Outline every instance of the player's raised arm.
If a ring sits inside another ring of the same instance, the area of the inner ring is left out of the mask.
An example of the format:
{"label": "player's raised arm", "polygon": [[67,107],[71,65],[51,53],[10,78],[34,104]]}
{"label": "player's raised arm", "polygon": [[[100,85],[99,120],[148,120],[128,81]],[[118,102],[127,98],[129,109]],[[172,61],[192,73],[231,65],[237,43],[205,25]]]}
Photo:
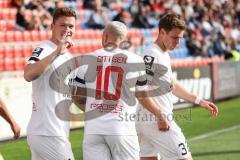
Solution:
{"label": "player's raised arm", "polygon": [[206,109],[210,112],[212,116],[217,116],[218,114],[218,107],[213,103],[202,99],[197,96],[193,95],[192,93],[188,91],[180,84],[176,81],[174,81],[173,90],[173,94],[176,96],[180,98],[196,104],[198,104],[202,107]]}
{"label": "player's raised arm", "polygon": [[[72,33],[70,32],[69,32],[65,34],[63,39],[58,41],[58,43],[57,47],[54,52],[53,52],[47,56],[42,59],[39,59],[40,55],[43,52],[47,52],[42,48],[36,48],[33,52],[32,57],[30,57],[29,61],[30,63],[27,65],[24,70],[24,79],[29,82],[34,80],[40,76],[46,69],[48,65],[52,63],[59,55],[66,53],[67,48],[71,47],[73,44],[71,38]],[[33,63],[31,63],[31,62],[35,62]]]}
{"label": "player's raised arm", "polygon": [[0,98],[0,116],[1,116],[9,123],[14,134],[14,138],[16,139],[19,138],[21,129],[14,119],[11,115],[3,101]]}

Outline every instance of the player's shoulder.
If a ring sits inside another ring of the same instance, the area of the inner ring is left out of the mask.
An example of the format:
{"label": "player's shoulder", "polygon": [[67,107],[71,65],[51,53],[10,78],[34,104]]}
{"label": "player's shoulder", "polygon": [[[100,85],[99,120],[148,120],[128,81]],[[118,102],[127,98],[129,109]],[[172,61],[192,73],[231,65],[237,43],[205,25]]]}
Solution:
{"label": "player's shoulder", "polygon": [[126,50],[124,51],[126,55],[128,58],[128,62],[142,62],[143,61],[141,56],[136,54],[136,53],[131,52],[131,51]]}
{"label": "player's shoulder", "polygon": [[143,52],[142,57],[149,56],[155,57],[159,56],[159,50],[156,44],[152,43],[154,44],[151,44],[147,47],[146,48]]}
{"label": "player's shoulder", "polygon": [[37,45],[36,46],[33,51],[33,55],[34,53],[37,54],[41,54],[48,51],[53,49],[54,47],[55,49],[55,44],[52,43],[54,42],[49,41],[45,41],[43,42],[42,42]]}
{"label": "player's shoulder", "polygon": [[56,46],[54,43],[48,40],[49,41],[44,41],[40,43],[35,47],[37,48],[47,49],[50,48],[55,48]]}
{"label": "player's shoulder", "polygon": [[157,44],[152,43],[154,44],[150,44],[144,51],[142,55],[141,53],[141,56],[143,59],[145,63],[145,64],[149,64],[152,65],[153,63],[157,63],[158,60],[156,59],[159,59],[159,53],[160,55],[159,50],[156,45]]}

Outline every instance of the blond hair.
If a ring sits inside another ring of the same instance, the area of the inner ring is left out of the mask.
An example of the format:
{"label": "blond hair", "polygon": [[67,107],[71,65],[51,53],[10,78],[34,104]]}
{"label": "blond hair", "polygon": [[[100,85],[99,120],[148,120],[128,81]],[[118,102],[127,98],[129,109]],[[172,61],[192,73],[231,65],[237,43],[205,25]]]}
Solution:
{"label": "blond hair", "polygon": [[109,34],[113,37],[116,38],[120,38],[122,40],[127,37],[127,28],[125,24],[121,22],[117,21],[112,21],[110,22],[105,26],[104,31],[105,33]]}

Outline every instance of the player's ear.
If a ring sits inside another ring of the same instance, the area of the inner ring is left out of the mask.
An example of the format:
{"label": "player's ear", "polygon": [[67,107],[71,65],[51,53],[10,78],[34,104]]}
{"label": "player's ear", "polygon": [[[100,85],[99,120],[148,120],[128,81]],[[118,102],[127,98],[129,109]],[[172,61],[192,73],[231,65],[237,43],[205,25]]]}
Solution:
{"label": "player's ear", "polygon": [[159,34],[163,35],[165,32],[165,31],[162,27],[159,31]]}
{"label": "player's ear", "polygon": [[106,44],[108,40],[108,36],[106,32],[104,32],[103,35],[102,40],[104,44]]}

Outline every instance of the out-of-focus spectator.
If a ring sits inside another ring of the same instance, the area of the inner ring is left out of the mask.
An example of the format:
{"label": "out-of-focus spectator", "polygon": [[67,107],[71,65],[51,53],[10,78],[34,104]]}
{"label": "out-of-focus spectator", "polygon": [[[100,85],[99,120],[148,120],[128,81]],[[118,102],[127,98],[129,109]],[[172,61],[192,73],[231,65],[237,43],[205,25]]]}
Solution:
{"label": "out-of-focus spectator", "polygon": [[50,29],[50,28],[52,21],[52,17],[49,12],[47,12],[44,8],[43,4],[42,3],[38,3],[37,8],[33,10],[34,21],[37,22],[41,23],[38,25],[40,26],[36,26],[38,27],[34,29],[38,30],[43,30]]}
{"label": "out-of-focus spectator", "polygon": [[194,32],[190,32],[189,35],[189,36],[186,40],[186,46],[192,55],[193,56],[202,56],[203,53],[202,48],[200,43],[197,39],[197,37],[195,33]]}
{"label": "out-of-focus spectator", "polygon": [[11,0],[11,6],[16,8],[20,8],[22,6],[23,2],[23,0]]}
{"label": "out-of-focus spectator", "polygon": [[103,29],[105,25],[109,20],[107,13],[107,11],[102,8],[100,3],[96,5],[94,9],[94,13],[92,14],[90,18],[86,24],[88,28],[101,29]]}
{"label": "out-of-focus spectator", "polygon": [[123,23],[129,27],[131,27],[132,22],[132,18],[130,13],[127,11],[123,9],[122,9],[120,13],[116,15],[113,19],[113,21],[119,21]]}
{"label": "out-of-focus spectator", "polygon": [[83,3],[83,8],[86,9],[94,10],[96,6],[96,5],[95,1],[97,0],[84,0]]}
{"label": "out-of-focus spectator", "polygon": [[237,49],[236,46],[237,48],[237,44],[235,40],[233,39],[231,39],[231,53],[230,51],[231,55],[229,58],[231,60],[236,61],[240,61],[240,53]]}
{"label": "out-of-focus spectator", "polygon": [[137,5],[134,6],[139,8],[138,9],[136,8],[135,7],[134,11],[135,12],[131,11],[133,18],[132,27],[135,28],[153,28],[153,27],[149,22],[148,20],[150,19],[150,14],[149,16],[150,11],[150,7],[149,6],[145,6],[141,3],[140,3]]}
{"label": "out-of-focus spectator", "polygon": [[31,14],[29,14],[29,13],[25,8],[23,5],[22,7],[18,8],[16,16],[16,28],[19,30],[28,30],[32,28],[31,19]]}
{"label": "out-of-focus spectator", "polygon": [[56,7],[56,2],[57,4],[58,0],[42,0],[41,2],[43,5],[46,11],[47,11],[51,14],[49,15],[53,15],[53,13]]}
{"label": "out-of-focus spectator", "polygon": [[26,5],[25,3],[25,8],[30,10],[34,10],[37,9],[38,5],[39,5],[38,0],[30,0],[30,3],[29,1]]}

